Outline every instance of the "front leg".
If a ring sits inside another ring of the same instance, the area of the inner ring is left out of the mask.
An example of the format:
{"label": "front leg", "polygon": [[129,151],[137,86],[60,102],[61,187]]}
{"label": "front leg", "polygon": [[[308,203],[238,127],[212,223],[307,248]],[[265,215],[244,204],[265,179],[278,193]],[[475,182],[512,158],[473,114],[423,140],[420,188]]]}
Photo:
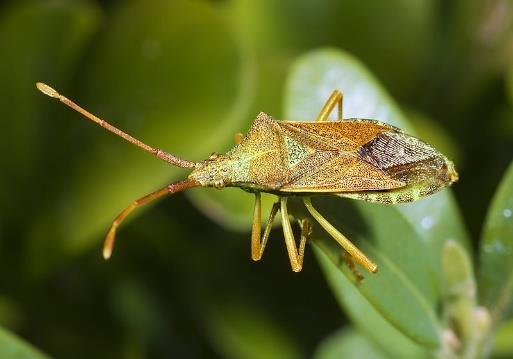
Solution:
{"label": "front leg", "polygon": [[271,231],[274,220],[279,209],[279,202],[274,203],[265,228],[263,235],[261,239],[261,194],[256,192],[255,197],[255,201],[253,221],[252,227],[251,250],[252,259],[256,261],[260,260],[262,257]]}

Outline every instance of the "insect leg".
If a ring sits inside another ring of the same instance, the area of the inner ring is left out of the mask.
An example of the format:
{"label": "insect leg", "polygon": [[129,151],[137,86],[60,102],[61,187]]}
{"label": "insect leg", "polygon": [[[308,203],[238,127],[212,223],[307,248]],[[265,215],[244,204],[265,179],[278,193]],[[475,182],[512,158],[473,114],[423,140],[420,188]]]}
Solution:
{"label": "insect leg", "polygon": [[342,92],[338,90],[334,90],[328,99],[322,107],[320,112],[316,118],[316,121],[320,122],[327,121],[329,116],[336,105],[338,108],[338,112],[337,117],[338,121],[343,119],[343,107],[342,109],[343,96]]}
{"label": "insect leg", "polygon": [[303,218],[305,219],[299,220],[299,224],[301,229],[301,236],[299,250],[299,260],[302,266],[303,261],[306,242],[310,239],[312,231],[312,226],[311,221],[307,218]]}
{"label": "insect leg", "polygon": [[377,272],[377,265],[364,254],[350,241],[326,220],[313,206],[311,202],[310,198],[307,197],[303,200],[306,207],[310,213],[323,228],[355,259],[355,261],[361,265],[370,272],[374,273]]}
{"label": "insect leg", "polygon": [[186,180],[180,181],[170,184],[163,188],[136,200],[122,211],[118,215],[113,222],[104,242],[103,255],[105,259],[109,259],[112,253],[117,228],[126,217],[129,214],[135,209],[142,205],[146,204],[168,194],[173,194],[189,188],[200,186],[200,183],[194,180],[188,179]]}
{"label": "insect leg", "polygon": [[252,258],[255,262],[262,258],[270,233],[276,215],[280,208],[280,203],[278,202],[274,203],[269,216],[264,233],[262,237],[260,237],[261,233],[261,197],[260,193],[255,193],[255,205],[253,221],[252,230],[252,237],[251,246]]}
{"label": "insect leg", "polygon": [[261,250],[261,244],[260,240],[261,230],[261,193],[255,193],[255,201],[253,219],[252,225],[251,242],[251,256],[254,261],[260,260],[261,258],[260,254]]}
{"label": "insect leg", "polygon": [[362,274],[357,269],[353,259],[349,253],[344,251],[341,256],[340,259],[346,264],[353,274],[355,278],[357,283],[361,283],[362,282],[364,278]]}
{"label": "insect leg", "polygon": [[306,241],[306,236],[302,236],[299,253],[296,244],[291,226],[290,220],[288,215],[287,206],[287,197],[281,197],[280,200],[281,204],[281,208],[282,224],[285,240],[286,245],[292,269],[295,273],[301,271],[303,262],[304,249]]}

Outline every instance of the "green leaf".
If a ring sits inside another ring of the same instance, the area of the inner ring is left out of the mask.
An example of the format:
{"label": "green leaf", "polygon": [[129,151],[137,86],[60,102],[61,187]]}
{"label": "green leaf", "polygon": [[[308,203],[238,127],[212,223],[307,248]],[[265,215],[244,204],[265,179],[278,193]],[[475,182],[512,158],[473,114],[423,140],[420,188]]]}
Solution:
{"label": "green leaf", "polygon": [[351,358],[382,359],[391,358],[391,357],[385,354],[370,341],[355,330],[349,329],[337,331],[322,341],[315,353],[314,358],[317,359],[328,359]]}
{"label": "green leaf", "polygon": [[504,358],[509,358],[513,357],[513,341],[510,339],[513,338],[513,320],[509,320],[500,325],[497,330],[493,339],[493,344],[492,349],[493,357]]}
{"label": "green leaf", "polygon": [[[344,225],[338,227],[352,239],[366,238],[365,243],[359,243],[366,251],[370,252],[381,266],[380,273],[365,280],[358,288],[362,301],[368,301],[393,325],[418,343],[432,347],[439,345],[439,329],[434,312],[436,303],[440,295],[440,255],[443,244],[450,238],[466,245],[468,240],[450,192],[446,190],[435,195],[411,204],[395,206],[387,206],[358,202],[354,203],[359,212],[350,211],[343,205],[349,202],[342,200],[324,200],[318,208],[333,222],[342,221]],[[368,118],[391,123],[411,133],[411,127],[390,98],[370,73],[352,57],[344,53],[328,49],[310,53],[298,59],[291,73],[287,89],[286,104],[287,119],[310,120],[314,118],[326,99],[334,89],[341,89],[344,94],[344,118]],[[342,251],[337,247],[324,247],[336,263]],[[322,230],[313,237],[327,237]]]}
{"label": "green leaf", "polygon": [[448,241],[442,254],[442,266],[444,281],[444,303],[443,307],[446,312],[449,321],[457,330],[461,338],[466,342],[472,342],[475,336],[474,309],[476,302],[476,292],[477,290],[473,270],[472,263],[468,255],[458,243],[452,241]]}
{"label": "green leaf", "polygon": [[419,346],[393,326],[390,323],[371,303],[364,298],[359,290],[326,255],[323,250],[314,245],[314,251],[320,263],[328,282],[331,287],[338,302],[345,308],[348,315],[359,331],[366,336],[389,357],[396,358],[417,358],[427,355],[425,349]]}
{"label": "green leaf", "polygon": [[459,345],[453,346],[449,340],[444,340],[444,349],[440,352],[450,353],[459,352],[465,358],[482,357],[487,350],[487,341],[490,330],[490,314],[487,308],[476,306],[476,294],[477,290],[472,263],[468,254],[457,242],[449,241],[445,245],[442,257],[442,262],[444,278],[444,296],[442,305],[445,328],[445,337],[452,335],[458,338]]}
{"label": "green leaf", "polygon": [[[433,349],[437,348],[440,344],[441,329],[436,319],[434,309],[430,307],[427,301],[398,265],[393,260],[369,245],[356,241],[360,247],[378,263],[379,273],[372,276],[366,276],[362,284],[358,284],[356,288],[361,296],[360,300],[368,302],[385,319],[398,330],[413,341],[423,346]],[[351,274],[346,268],[346,264],[341,258],[341,251],[337,246],[318,238],[322,238],[323,234],[317,226],[313,229],[319,233],[313,237],[316,245],[321,249],[323,254],[336,265],[339,271],[343,272],[347,277],[352,279]],[[335,291],[336,289],[333,277],[329,277],[328,282]],[[355,319],[359,321],[367,320],[366,315]],[[354,234],[349,237],[353,240],[360,238]],[[327,274],[326,266],[324,266],[325,272]]]}
{"label": "green leaf", "polygon": [[[245,109],[246,84],[245,79],[245,64],[226,18],[216,11],[211,4],[201,2],[153,0],[124,2],[118,3],[97,45],[85,59],[80,95],[75,96],[77,101],[125,131],[158,148],[162,148],[187,159],[198,160],[206,158],[222,144],[231,139]],[[34,231],[31,235],[32,271],[37,273],[45,263],[37,262],[42,252],[59,259],[83,251],[99,241],[117,213],[134,200],[186,174],[111,135],[63,108],[78,131],[86,133],[82,136],[83,156],[76,159],[74,168],[61,185],[65,190],[49,205],[52,209],[41,214],[36,220]]]}
{"label": "green leaf", "polygon": [[505,311],[511,304],[511,296],[513,292],[513,163],[512,161],[499,186],[488,211],[483,233],[480,251],[480,261],[481,265],[479,269],[478,283],[480,290],[480,303],[486,306],[491,312],[492,316],[492,320],[496,323],[500,320]]}
{"label": "green leaf", "polygon": [[13,334],[0,327],[0,358],[19,359],[44,359],[49,357],[44,354],[24,341]]}

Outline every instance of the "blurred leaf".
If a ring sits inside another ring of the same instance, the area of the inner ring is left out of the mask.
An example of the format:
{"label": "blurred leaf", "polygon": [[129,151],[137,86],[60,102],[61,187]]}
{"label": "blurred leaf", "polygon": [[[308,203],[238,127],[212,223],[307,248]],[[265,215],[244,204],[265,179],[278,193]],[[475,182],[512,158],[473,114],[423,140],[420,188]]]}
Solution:
{"label": "blurred leaf", "polygon": [[210,337],[214,345],[222,354],[226,358],[249,359],[272,358],[281,359],[301,357],[299,350],[291,337],[278,326],[268,314],[260,310],[257,304],[251,305],[251,299],[238,300],[234,298],[230,301],[215,304],[211,303],[207,315],[207,324]]}
{"label": "blurred leaf", "polygon": [[339,330],[322,341],[317,350],[314,356],[315,359],[329,359],[352,358],[379,359],[390,358],[365,337],[353,329],[347,329],[343,330]]}
{"label": "blurred leaf", "polygon": [[2,57],[0,63],[0,73],[2,73],[2,85],[0,89],[0,107],[2,111],[2,134],[0,144],[0,150],[4,155],[0,160],[0,166],[9,170],[9,176],[0,176],[0,186],[11,190],[0,192],[0,201],[3,205],[0,209],[1,217],[23,216],[23,221],[32,203],[23,200],[40,194],[39,187],[34,185],[35,177],[40,181],[38,172],[39,160],[47,155],[45,146],[40,144],[44,126],[51,126],[48,115],[44,115],[41,109],[41,96],[35,90],[35,81],[51,78],[57,85],[68,82],[70,75],[78,66],[77,61],[84,47],[97,27],[100,14],[96,6],[88,1],[74,2],[49,1],[37,2],[12,2],[10,6],[0,7],[0,43],[2,47]]}
{"label": "blurred leaf", "polygon": [[505,358],[509,358],[513,357],[513,340],[512,342],[513,334],[513,320],[509,320],[501,324],[498,328],[494,336],[493,341],[492,351],[493,357]]}
{"label": "blurred leaf", "polygon": [[457,243],[452,241],[448,241],[445,246],[442,256],[442,265],[444,284],[444,303],[443,307],[449,317],[448,320],[466,343],[472,342],[475,338],[474,309],[476,302],[476,292],[477,290],[474,276],[472,263],[468,255],[462,247]]}
{"label": "blurred leaf", "polygon": [[492,314],[492,319],[496,324],[510,304],[513,290],[513,161],[505,174],[497,190],[493,200],[489,208],[486,221],[484,227],[480,251],[479,285],[480,291],[480,303],[489,308]]}
{"label": "blurred leaf", "polygon": [[348,315],[359,331],[370,339],[377,347],[381,348],[386,355],[393,358],[420,358],[426,356],[428,352],[408,338],[396,328],[362,296],[362,294],[330,259],[316,246],[314,246],[314,251],[320,263],[322,268],[326,274],[326,278],[331,287],[338,302],[345,308]]}
{"label": "blurred leaf", "polygon": [[19,359],[39,359],[50,358],[38,350],[25,342],[21,339],[5,330],[5,329],[0,328],[0,358]]}
{"label": "blurred leaf", "polygon": [[[363,220],[369,228],[358,228],[350,238],[362,237],[375,240],[372,247],[366,242],[360,245],[369,251],[375,252],[373,256],[381,266],[379,274],[367,279],[358,288],[362,295],[361,301],[367,300],[396,327],[418,342],[431,347],[439,345],[439,334],[434,311],[440,289],[440,261],[441,247],[450,238],[466,244],[466,236],[457,210],[454,206],[450,192],[446,190],[416,203],[398,206],[384,206],[359,202],[355,203]],[[293,69],[289,81],[286,102],[287,118],[298,120],[313,119],[333,89],[341,89],[344,93],[344,118],[369,118],[387,122],[411,132],[411,128],[392,101],[373,77],[354,59],[346,54],[332,50],[321,50],[306,55],[299,59]],[[334,200],[320,205],[321,213],[326,213],[330,221],[337,222],[343,202]],[[337,263],[342,250],[334,247],[323,247]],[[322,230],[313,236],[327,238]],[[346,220],[342,229],[347,232],[348,224]]]}
{"label": "blurred leaf", "polygon": [[[418,290],[413,282],[409,280],[398,265],[374,248],[359,241],[359,246],[379,264],[379,273],[372,277],[367,276],[363,282],[356,286],[361,295],[360,301],[367,301],[393,326],[409,338],[417,343],[430,349],[436,349],[440,344],[440,327],[436,319],[434,310]],[[338,247],[316,239],[323,236],[322,232],[314,236],[315,243],[326,257],[334,263],[337,269],[350,278],[352,273],[346,268],[346,264],[341,258],[341,251]],[[323,268],[328,278],[328,282],[335,291],[339,288],[335,283],[335,278],[329,274],[327,266],[323,263]],[[367,320],[366,316],[355,320]],[[320,232],[319,227],[315,227],[316,232]],[[351,239],[359,238],[352,234]]]}
{"label": "blurred leaf", "polygon": [[[200,2],[154,0],[118,3],[96,48],[92,50],[83,74],[83,95],[78,97],[79,102],[115,125],[156,147],[168,149],[179,156],[194,160],[204,158],[232,137],[245,107],[246,85],[244,64],[226,19],[215,12],[211,4]],[[67,111],[67,116],[87,135],[81,139],[85,158],[78,159],[69,179],[63,183],[64,193],[51,204],[52,211],[47,211],[38,218],[30,246],[33,273],[46,264],[37,259],[41,252],[58,258],[84,250],[101,239],[100,233],[106,230],[117,213],[135,199],[185,175],[174,168],[127,144]]]}

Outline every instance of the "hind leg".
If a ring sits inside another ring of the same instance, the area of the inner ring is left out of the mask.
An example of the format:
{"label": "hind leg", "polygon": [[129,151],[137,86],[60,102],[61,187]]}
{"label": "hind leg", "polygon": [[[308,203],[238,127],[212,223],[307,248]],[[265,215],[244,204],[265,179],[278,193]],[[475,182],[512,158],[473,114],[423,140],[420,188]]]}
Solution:
{"label": "hind leg", "polygon": [[349,253],[354,260],[365,268],[370,272],[375,273],[378,268],[376,264],[371,260],[362,252],[350,241],[323,217],[313,206],[311,202],[310,198],[306,197],[303,201],[307,209],[310,213],[321,226]]}

